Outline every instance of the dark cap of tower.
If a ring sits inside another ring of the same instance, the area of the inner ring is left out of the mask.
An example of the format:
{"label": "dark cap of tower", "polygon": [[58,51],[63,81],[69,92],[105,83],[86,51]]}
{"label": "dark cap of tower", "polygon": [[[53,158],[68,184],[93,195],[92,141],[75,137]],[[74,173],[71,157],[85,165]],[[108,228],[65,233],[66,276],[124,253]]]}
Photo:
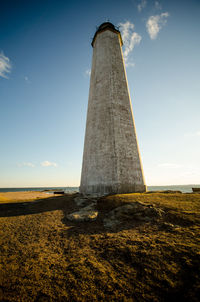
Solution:
{"label": "dark cap of tower", "polygon": [[121,44],[123,45],[123,44],[120,32],[112,23],[108,22],[105,22],[101,24],[97,29],[94,36],[91,44],[92,46],[93,47],[95,39],[96,39],[97,34],[106,30],[110,30],[114,32],[115,32],[120,35]]}
{"label": "dark cap of tower", "polygon": [[101,30],[106,28],[110,28],[115,30],[115,26],[111,23],[109,22],[105,22],[101,24],[98,28],[98,30]]}

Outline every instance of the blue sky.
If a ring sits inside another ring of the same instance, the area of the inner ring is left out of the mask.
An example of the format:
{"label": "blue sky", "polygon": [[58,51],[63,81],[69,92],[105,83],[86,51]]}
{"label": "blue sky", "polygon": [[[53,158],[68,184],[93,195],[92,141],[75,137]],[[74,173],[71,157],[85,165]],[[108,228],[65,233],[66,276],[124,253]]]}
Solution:
{"label": "blue sky", "polygon": [[1,1],[0,20],[0,177],[0,187],[47,186],[79,186],[81,169],[89,86],[92,52],[91,41],[97,26],[108,20],[116,25],[120,25],[124,40],[123,50],[126,62],[128,80],[144,172],[147,185],[188,184],[200,183],[200,52],[200,0],[174,0],[162,1],[138,0],[66,1],[57,0],[35,1],[9,1]]}

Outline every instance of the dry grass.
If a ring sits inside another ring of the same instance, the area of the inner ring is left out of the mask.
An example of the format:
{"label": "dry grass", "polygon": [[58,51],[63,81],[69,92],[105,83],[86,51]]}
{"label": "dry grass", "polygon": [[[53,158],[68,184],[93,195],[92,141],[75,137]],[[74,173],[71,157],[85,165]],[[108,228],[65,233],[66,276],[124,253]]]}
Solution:
{"label": "dry grass", "polygon": [[[55,197],[33,201],[21,198],[17,203],[4,202],[0,206],[1,235],[0,250],[2,256],[1,261],[0,289],[2,301],[142,301],[197,301],[200,294],[200,248],[199,235],[200,213],[200,194],[168,194],[157,193],[153,194],[130,194],[109,196],[98,201],[99,216],[96,222],[80,223],[68,222],[65,216],[78,208],[73,201],[74,195]],[[102,221],[108,211],[122,204],[138,201],[147,204],[152,204],[164,210],[162,221],[144,222],[129,219],[112,231],[107,231],[104,227]],[[165,226],[168,222],[176,225],[175,229],[169,229]]]}
{"label": "dry grass", "polygon": [[32,201],[38,199],[42,199],[51,197],[51,195],[44,192],[30,191],[25,191],[23,192],[10,192],[0,193],[0,204],[3,203],[7,202],[12,203],[22,201]]}

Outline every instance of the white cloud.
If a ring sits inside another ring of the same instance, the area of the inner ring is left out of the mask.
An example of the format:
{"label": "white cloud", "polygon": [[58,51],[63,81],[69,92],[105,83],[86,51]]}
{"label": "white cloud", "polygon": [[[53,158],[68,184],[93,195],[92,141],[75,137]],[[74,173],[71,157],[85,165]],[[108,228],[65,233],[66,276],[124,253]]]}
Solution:
{"label": "white cloud", "polygon": [[7,78],[8,78],[7,75],[7,73],[10,73],[11,69],[10,59],[3,54],[3,52],[1,52],[0,55],[0,77]]}
{"label": "white cloud", "polygon": [[159,1],[155,1],[155,7],[156,9],[161,10],[162,8],[161,3],[160,5]]}
{"label": "white cloud", "polygon": [[85,72],[86,77],[87,76],[90,76],[91,74],[91,69],[87,69]]}
{"label": "white cloud", "polygon": [[45,161],[44,160],[41,164],[41,166],[46,167],[52,166],[57,167],[57,164],[53,162]]}
{"label": "white cloud", "polygon": [[192,171],[187,171],[182,174],[182,176],[187,177],[200,176],[200,169],[199,171],[195,170],[190,170]]}
{"label": "white cloud", "polygon": [[162,163],[158,165],[158,167],[173,168],[178,168],[183,167],[181,165],[172,163]]}
{"label": "white cloud", "polygon": [[163,13],[159,14],[161,15],[150,16],[146,23],[147,32],[148,32],[151,39],[156,39],[157,36],[162,27],[167,23],[167,18],[169,17],[169,13],[167,12]]}
{"label": "white cloud", "polygon": [[137,6],[139,12],[143,11],[141,10],[144,9],[146,7],[147,1],[145,0],[141,0],[139,4]]}
{"label": "white cloud", "polygon": [[30,162],[24,162],[19,164],[18,163],[18,167],[27,166],[28,167],[32,167],[32,168],[36,166],[32,163]]}
{"label": "white cloud", "polygon": [[127,68],[128,67],[134,67],[135,65],[135,63],[133,62],[128,61],[127,63],[127,60],[125,64]]}
{"label": "white cloud", "polygon": [[30,83],[30,81],[28,77],[29,76],[24,76],[24,80],[28,83]]}
{"label": "white cloud", "polygon": [[130,66],[134,66],[134,63],[130,62],[128,62],[128,57],[130,53],[134,49],[135,45],[139,44],[142,38],[139,34],[134,31],[134,24],[133,24],[129,21],[124,22],[126,23],[119,23],[119,25],[121,33],[124,46],[124,60],[127,67]]}
{"label": "white cloud", "polygon": [[191,133],[187,133],[183,136],[190,137],[196,137],[200,136],[200,131],[196,131],[196,132]]}

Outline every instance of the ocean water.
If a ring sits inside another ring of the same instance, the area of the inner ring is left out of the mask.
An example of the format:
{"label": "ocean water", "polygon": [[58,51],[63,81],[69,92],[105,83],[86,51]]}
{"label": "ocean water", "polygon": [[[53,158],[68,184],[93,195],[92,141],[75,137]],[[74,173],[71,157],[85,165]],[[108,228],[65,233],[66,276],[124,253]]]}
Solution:
{"label": "ocean water", "polygon": [[0,192],[14,192],[31,191],[39,191],[41,192],[46,190],[55,191],[65,191],[66,193],[77,192],[79,191],[79,188],[77,187],[23,187],[25,188],[21,187],[23,188],[0,188]]}
{"label": "ocean water", "polygon": [[199,185],[197,184],[192,184],[188,185],[179,185],[157,186],[149,186],[147,187],[148,191],[161,191],[166,190],[181,191],[183,193],[193,193],[192,188],[196,188],[196,187],[200,188],[200,183]]}
{"label": "ocean water", "polygon": [[[40,191],[49,190],[56,191],[61,190],[66,192],[67,193],[78,192],[80,188],[76,187],[26,187],[24,188],[0,188],[0,192],[11,192],[30,191]],[[192,191],[192,187],[200,187],[200,183],[199,185],[195,184],[197,185],[190,184],[192,185],[184,185],[158,186],[149,186],[147,187],[148,191],[156,191],[169,190],[180,191],[184,193],[191,193]]]}

